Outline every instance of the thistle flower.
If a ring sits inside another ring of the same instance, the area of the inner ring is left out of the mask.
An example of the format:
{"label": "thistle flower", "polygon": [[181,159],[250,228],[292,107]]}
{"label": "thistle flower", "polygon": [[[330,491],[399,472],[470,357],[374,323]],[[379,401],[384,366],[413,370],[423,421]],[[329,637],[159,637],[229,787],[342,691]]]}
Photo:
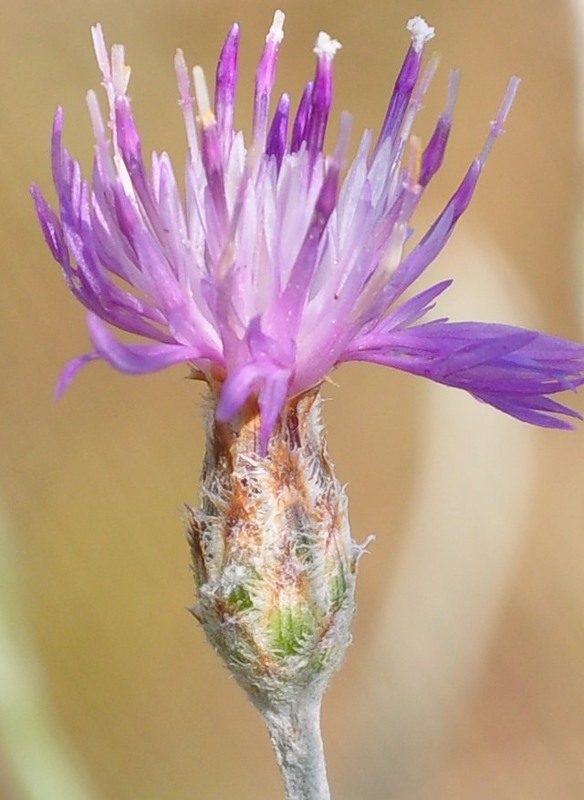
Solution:
{"label": "thistle flower", "polygon": [[[340,364],[354,359],[387,365],[459,388],[517,418],[540,426],[571,427],[565,418],[579,415],[550,396],[584,381],[584,347],[562,339],[508,325],[424,319],[451,281],[446,279],[405,299],[404,295],[443,248],[468,205],[492,145],[501,130],[519,83],[512,78],[483,148],[434,223],[415,245],[409,246],[412,214],[443,158],[451,126],[458,73],[451,74],[446,107],[424,149],[411,130],[436,66],[434,60],[420,77],[423,46],[435,33],[419,16],[407,23],[412,39],[375,144],[370,131],[363,133],[355,158],[342,178],[351,117],[342,115],[337,143],[331,156],[324,156],[323,145],[332,98],[332,62],[340,44],[323,32],[316,38],[316,75],[306,85],[290,127],[290,96],[282,94],[270,119],[269,110],[284,16],[276,11],[257,70],[251,140],[247,149],[242,132],[233,131],[239,28],[232,26],[218,59],[213,110],[202,68],[192,70],[198,115],[195,121],[188,71],[180,50],[175,62],[188,147],[183,201],[168,154],[153,154],[150,174],[146,169],[127,91],[130,69],[125,65],[123,47],[115,45],[109,58],[100,26],[93,28],[94,45],[109,105],[110,142],[93,92],[88,93],[88,104],[96,142],[92,181],[83,180],[79,166],[61,145],[62,110],[56,112],[52,144],[53,176],[59,202],[59,215],[52,211],[35,186],[32,190],[44,236],[72,292],[88,309],[88,329],[94,350],[68,364],[57,387],[60,392],[82,364],[99,357],[126,374],[147,373],[184,360],[218,391],[217,420],[232,420],[250,398],[256,398],[260,409],[262,452],[287,401],[320,384]],[[106,323],[148,339],[150,343],[123,343],[114,338]]]}
{"label": "thistle flower", "polygon": [[[109,133],[93,91],[87,97],[95,139],[95,161],[90,182],[62,144],[63,113],[58,109],[53,125],[52,166],[60,211],[52,211],[36,186],[31,189],[45,239],[73,295],[88,309],[87,325],[94,350],[71,361],[57,385],[60,393],[84,363],[101,358],[126,374],[146,373],[183,361],[209,386],[208,432],[199,510],[187,510],[197,601],[193,610],[211,642],[265,718],[282,770],[289,800],[329,797],[318,727],[319,704],[331,674],[339,665],[348,644],[357,561],[362,550],[350,538],[344,491],[335,478],[320,425],[318,388],[336,366],[351,360],[369,361],[414,373],[460,389],[516,418],[536,425],[563,428],[578,414],[552,396],[584,383],[584,345],[509,325],[426,318],[451,281],[445,280],[415,292],[412,287],[443,248],[468,205],[495,139],[500,135],[519,83],[511,79],[482,149],[431,227],[413,245],[410,220],[429,182],[441,166],[451,127],[458,73],[451,72],[446,105],[425,147],[413,133],[413,125],[438,63],[433,59],[422,72],[423,48],[435,31],[418,16],[408,22],[411,40],[377,140],[366,130],[346,173],[343,169],[350,131],[350,115],[342,114],[337,142],[330,157],[322,152],[332,98],[332,63],[340,44],[323,32],[316,37],[316,75],[306,84],[292,120],[290,96],[282,94],[270,117],[270,104],[285,15],[277,10],[257,68],[251,138],[233,130],[239,27],[232,26],[218,59],[213,106],[202,69],[195,66],[191,81],[182,52],[176,52],[175,67],[188,147],[183,198],[168,155],[155,153],[147,170],[127,91],[130,72],[121,45],[114,45],[109,57],[100,26],[93,28],[93,41],[109,107]],[[148,341],[118,341],[109,325]]]}

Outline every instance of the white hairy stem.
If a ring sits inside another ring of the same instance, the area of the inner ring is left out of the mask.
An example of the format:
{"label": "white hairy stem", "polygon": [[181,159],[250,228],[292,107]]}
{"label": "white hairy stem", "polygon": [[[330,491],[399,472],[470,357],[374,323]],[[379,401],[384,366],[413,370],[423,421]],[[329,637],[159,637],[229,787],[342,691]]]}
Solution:
{"label": "white hairy stem", "polygon": [[257,706],[265,721],[281,772],[285,789],[286,800],[330,800],[330,792],[327,778],[324,752],[320,728],[320,698],[305,697],[299,699],[293,704],[267,708],[256,702]]}

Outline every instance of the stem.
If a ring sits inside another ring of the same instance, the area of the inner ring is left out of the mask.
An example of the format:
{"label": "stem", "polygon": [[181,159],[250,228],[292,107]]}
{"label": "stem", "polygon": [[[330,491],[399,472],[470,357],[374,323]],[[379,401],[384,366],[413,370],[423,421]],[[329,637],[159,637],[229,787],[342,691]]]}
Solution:
{"label": "stem", "polygon": [[267,726],[270,737],[282,775],[287,800],[330,800],[330,792],[326,772],[326,765],[320,729],[320,698],[299,698],[293,705],[283,705],[269,708],[259,707]]}

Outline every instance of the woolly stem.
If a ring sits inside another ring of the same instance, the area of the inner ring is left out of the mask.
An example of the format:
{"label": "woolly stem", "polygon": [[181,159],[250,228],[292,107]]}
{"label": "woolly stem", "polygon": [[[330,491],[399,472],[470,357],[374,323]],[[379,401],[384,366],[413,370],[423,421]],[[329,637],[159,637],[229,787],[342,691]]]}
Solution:
{"label": "woolly stem", "polygon": [[300,699],[292,705],[284,705],[276,707],[264,707],[256,703],[265,721],[281,772],[285,790],[286,800],[330,800],[330,792],[326,772],[326,765],[320,727],[320,698],[309,697]]}

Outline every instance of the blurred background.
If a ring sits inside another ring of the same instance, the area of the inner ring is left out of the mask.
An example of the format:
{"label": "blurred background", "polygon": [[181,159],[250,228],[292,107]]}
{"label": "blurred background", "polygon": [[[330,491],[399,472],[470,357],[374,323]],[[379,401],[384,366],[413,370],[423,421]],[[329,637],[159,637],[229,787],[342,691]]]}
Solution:
{"label": "blurred background", "polygon": [[[3,522],[0,576],[0,796],[4,799],[256,800],[282,797],[279,777],[261,721],[209,648],[188,612],[192,590],[181,517],[183,501],[196,502],[203,441],[199,412],[202,395],[180,367],[147,377],[127,378],[100,364],[85,369],[57,404],[51,397],[62,364],[88,348],[82,309],[70,298],[38,230],[27,188],[36,179],[50,199],[49,134],[55,105],[65,106],[65,143],[87,168],[92,160],[92,138],[84,100],[87,89],[99,85],[88,29],[101,20],[109,43],[123,42],[133,71],[131,92],[145,150],[168,150],[180,172],[185,149],[173,70],[175,47],[213,74],[216,55],[231,21],[243,23],[237,125],[249,126],[254,66],[273,12],[273,2],[232,0],[43,0],[0,4],[2,147],[0,174],[2,276],[0,346],[0,486]],[[551,800],[584,798],[584,427],[571,434],[531,429],[453,391],[362,364],[337,371],[325,410],[331,448],[340,479],[348,485],[354,539],[378,537],[361,563],[353,646],[324,703],[324,726],[334,800]],[[289,0],[276,89],[290,91],[294,102],[313,69],[312,45],[321,28],[344,43],[335,63],[336,92],[332,131],[343,108],[354,113],[354,130],[379,126],[408,38],[403,26],[409,17],[422,13],[435,28],[442,65],[416,129],[426,136],[444,101],[449,66],[463,69],[449,154],[418,217],[418,231],[432,219],[482,143],[511,73],[523,81],[504,136],[498,141],[470,210],[428,279],[457,278],[440,309],[454,318],[513,322],[583,339],[582,160],[581,9],[567,2],[462,0]],[[584,396],[568,399],[584,413]]]}

